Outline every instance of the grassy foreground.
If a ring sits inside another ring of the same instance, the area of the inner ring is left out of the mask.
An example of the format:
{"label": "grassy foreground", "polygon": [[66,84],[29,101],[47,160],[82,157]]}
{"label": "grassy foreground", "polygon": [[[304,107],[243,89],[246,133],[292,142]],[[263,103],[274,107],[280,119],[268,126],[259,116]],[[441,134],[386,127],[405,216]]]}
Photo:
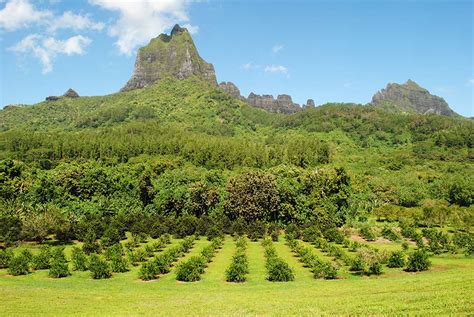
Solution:
{"label": "grassy foreground", "polygon": [[[241,284],[225,283],[225,271],[230,263],[235,247],[233,240],[227,237],[223,246],[207,269],[201,281],[192,283],[176,282],[174,271],[150,283],[137,279],[137,267],[126,273],[115,274],[110,280],[92,280],[87,272],[73,272],[72,276],[61,279],[48,278],[46,269],[26,276],[14,277],[7,275],[6,270],[0,270],[0,308],[2,316],[19,315],[170,315],[270,315],[370,314],[465,315],[474,313],[474,260],[460,256],[443,256],[432,258],[433,266],[427,273],[407,273],[397,269],[386,269],[384,275],[377,277],[361,277],[348,274],[342,279],[329,281],[313,279],[311,273],[298,262],[282,240],[275,244],[278,254],[295,269],[295,282],[273,283],[265,280],[265,264],[262,245],[250,241],[247,250],[250,272],[247,283]],[[205,239],[198,240],[193,249],[186,257],[196,254],[208,243]]]}

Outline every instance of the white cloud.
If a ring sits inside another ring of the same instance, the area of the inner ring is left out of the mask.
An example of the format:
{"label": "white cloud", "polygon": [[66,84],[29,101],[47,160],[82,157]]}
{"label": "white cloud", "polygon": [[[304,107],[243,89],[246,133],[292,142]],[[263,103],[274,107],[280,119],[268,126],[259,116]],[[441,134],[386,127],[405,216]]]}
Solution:
{"label": "white cloud", "polygon": [[60,29],[71,29],[77,31],[86,29],[95,30],[99,31],[103,29],[105,25],[101,22],[95,22],[90,19],[88,15],[79,15],[74,13],[70,11],[65,11],[61,16],[54,18],[47,22],[48,26],[47,30],[50,32],[54,32]]}
{"label": "white cloud", "polygon": [[278,45],[280,44],[273,46],[272,50],[274,54],[276,54],[282,50],[283,50],[284,46],[282,45]]}
{"label": "white cloud", "polygon": [[[137,46],[144,44],[161,33],[170,28],[176,23],[188,22],[189,18],[187,12],[191,0],[157,0],[153,1],[147,0],[138,0],[134,1],[126,0],[89,0],[90,3],[101,7],[107,10],[114,11],[119,13],[119,17],[115,23],[109,26],[108,32],[110,36],[117,38],[116,44],[122,54],[130,55]],[[190,31],[197,31],[197,27],[192,27]]]}
{"label": "white cloud", "polygon": [[264,68],[264,71],[267,73],[277,73],[286,74],[288,73],[288,69],[285,67],[281,65],[269,65]]}
{"label": "white cloud", "polygon": [[92,42],[89,38],[79,35],[73,36],[65,40],[59,40],[52,37],[47,37],[37,34],[31,34],[24,38],[13,47],[9,48],[9,50],[19,53],[25,53],[23,54],[31,53],[38,59],[39,59],[43,66],[43,73],[48,73],[52,71],[53,67],[52,62],[55,57],[60,54],[67,55],[81,55],[85,53],[85,49]]}
{"label": "white cloud", "polygon": [[38,10],[27,0],[11,0],[6,3],[4,8],[0,12],[0,27],[8,31],[13,31],[22,28],[28,27],[33,24],[42,22],[47,19],[53,16],[51,12],[47,10],[44,11]]}
{"label": "white cloud", "polygon": [[467,85],[470,86],[474,86],[474,79],[470,79],[470,81],[469,79]]}
{"label": "white cloud", "polygon": [[240,67],[243,69],[247,71],[249,71],[253,69],[256,69],[260,67],[259,65],[256,65],[251,62],[249,62],[244,64]]}

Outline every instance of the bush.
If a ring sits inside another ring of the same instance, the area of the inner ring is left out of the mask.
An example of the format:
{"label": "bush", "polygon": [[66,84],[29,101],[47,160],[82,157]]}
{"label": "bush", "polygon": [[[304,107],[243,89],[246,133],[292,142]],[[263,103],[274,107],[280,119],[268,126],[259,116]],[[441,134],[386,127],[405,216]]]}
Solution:
{"label": "bush", "polygon": [[145,262],[141,265],[139,272],[139,278],[146,281],[150,280],[155,279],[158,273],[157,268],[155,262],[153,260]]}
{"label": "bush", "polygon": [[248,238],[253,241],[258,241],[256,240],[261,239],[265,236],[266,232],[266,225],[264,222],[256,220],[248,224],[247,230]]}
{"label": "bush", "polygon": [[387,266],[391,268],[400,268],[405,266],[405,254],[401,251],[395,251],[393,252],[392,252],[388,260]]}
{"label": "bush", "polygon": [[231,264],[226,271],[226,281],[231,282],[246,282],[246,274],[248,274],[248,262],[247,257],[245,253],[247,243],[245,237],[240,237],[236,242],[236,252],[233,257]]}
{"label": "bush", "polygon": [[288,264],[279,258],[273,258],[269,260],[268,261],[267,270],[268,276],[267,274],[267,279],[270,281],[293,281],[294,279],[294,275],[293,271]]}
{"label": "bush", "polygon": [[343,233],[336,228],[330,228],[323,232],[324,237],[330,242],[334,242],[338,244],[342,244],[344,241],[345,237]]}
{"label": "bush", "polygon": [[119,231],[115,226],[111,225],[109,225],[102,236],[101,240],[101,244],[106,247],[119,243],[122,237],[121,236]]}
{"label": "bush", "polygon": [[386,226],[382,229],[381,234],[382,236],[387,239],[391,241],[399,241],[401,238],[400,234],[394,230],[394,229],[387,226]]}
{"label": "bush", "polygon": [[245,219],[241,218],[238,218],[232,222],[232,226],[231,230],[233,234],[240,236],[241,236],[246,233],[247,229],[247,224],[245,220]]}
{"label": "bush", "polygon": [[368,275],[378,275],[382,274],[382,265],[379,261],[375,261],[371,263],[368,270]]}
{"label": "bush", "polygon": [[84,239],[84,243],[82,247],[83,250],[86,254],[97,253],[100,251],[100,246],[96,239],[96,237],[95,233],[91,230],[89,230],[86,235]]}
{"label": "bush", "polygon": [[178,265],[176,269],[176,279],[180,281],[192,282],[200,280],[201,276],[204,272],[206,261],[205,257],[199,256],[193,256],[188,260]]}
{"label": "bush", "polygon": [[231,264],[226,271],[226,281],[231,282],[245,282],[246,280],[246,276],[248,273],[248,263],[246,255],[243,253],[237,253],[233,258]]}
{"label": "bush", "polygon": [[303,230],[302,236],[304,241],[312,243],[317,239],[323,236],[321,232],[317,226],[310,226]]}
{"label": "bush", "polygon": [[429,257],[426,251],[422,249],[415,251],[409,255],[408,262],[407,261],[406,271],[411,272],[415,272],[428,270],[431,265],[431,262],[429,261]]}
{"label": "bush", "polygon": [[92,254],[90,258],[89,265],[89,269],[91,272],[91,277],[94,279],[103,279],[110,278],[112,275],[109,265],[106,261],[102,259],[96,254]]}
{"label": "bush", "polygon": [[211,240],[215,238],[223,238],[224,236],[224,234],[221,229],[216,225],[212,225],[206,232],[207,239],[210,241]]}
{"label": "bush", "polygon": [[12,250],[11,249],[7,249],[1,250],[0,248],[0,269],[5,268],[7,268],[11,259],[14,257],[14,254]]}
{"label": "bush", "polygon": [[68,263],[60,258],[56,257],[52,257],[50,267],[48,275],[51,277],[56,278],[66,277],[70,275],[71,274],[68,267]]}
{"label": "bush", "polygon": [[21,275],[25,275],[29,273],[29,262],[27,258],[23,256],[19,255],[20,256],[14,256],[9,262],[8,269],[8,273],[15,276]]}
{"label": "bush", "polygon": [[110,260],[115,257],[122,256],[123,254],[123,247],[121,243],[117,243],[110,246],[105,250],[104,255],[107,260]]}
{"label": "bush", "polygon": [[313,274],[314,278],[319,279],[317,278],[332,279],[336,279],[337,277],[338,270],[337,266],[330,262],[316,262],[313,267]]}
{"label": "bush", "polygon": [[111,258],[111,260],[110,267],[112,272],[118,273],[127,272],[128,270],[128,261],[121,255],[116,255]]}
{"label": "bush", "polygon": [[76,247],[76,246],[72,248],[72,257],[73,269],[79,271],[86,271],[87,269],[88,264],[88,260],[86,255],[84,251],[78,247]]}
{"label": "bush", "polygon": [[28,249],[24,249],[20,254],[25,257],[28,261],[29,262],[31,262],[33,258],[33,256],[32,252]]}
{"label": "bush", "polygon": [[40,250],[39,254],[35,255],[32,260],[32,268],[36,270],[46,269],[50,268],[51,250],[49,246],[42,246]]}
{"label": "bush", "polygon": [[299,239],[301,236],[301,231],[299,227],[295,224],[293,223],[291,223],[286,226],[285,231],[286,235],[289,236],[294,237],[292,238]]}
{"label": "bush", "polygon": [[376,239],[376,235],[373,229],[369,226],[364,226],[359,230],[359,234],[367,241],[373,241]]}

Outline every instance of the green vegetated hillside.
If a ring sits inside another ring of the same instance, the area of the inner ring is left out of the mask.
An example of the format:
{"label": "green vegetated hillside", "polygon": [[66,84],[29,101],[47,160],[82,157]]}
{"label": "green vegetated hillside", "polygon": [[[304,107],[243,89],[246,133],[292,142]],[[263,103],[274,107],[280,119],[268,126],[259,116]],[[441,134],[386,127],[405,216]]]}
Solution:
{"label": "green vegetated hillside", "polygon": [[[113,297],[118,302],[102,311],[109,314],[141,312],[184,315],[189,312],[175,296],[198,307],[191,313],[209,315],[217,309],[208,302],[217,300],[224,314],[273,314],[276,307],[292,314],[353,313],[469,313],[473,304],[453,296],[457,291],[469,298],[473,290],[465,283],[472,269],[474,205],[474,122],[465,118],[388,112],[377,107],[351,104],[329,104],[288,115],[270,113],[252,107],[208,83],[195,78],[180,80],[168,78],[149,87],[105,96],[69,98],[0,110],[0,243],[8,249],[0,251],[0,295],[8,300],[7,313],[33,313],[37,307],[45,314],[57,314],[58,305],[47,306],[37,296],[25,307],[18,302],[19,294],[47,288],[47,293],[76,308],[92,298]],[[158,292],[163,303],[149,310],[140,303],[140,298],[154,299]],[[95,298],[83,312],[92,315],[103,305]],[[109,283],[99,285],[88,279],[112,278]],[[49,278],[67,277],[53,287]],[[288,281],[292,286],[281,286],[268,281]],[[280,300],[269,299],[269,289],[279,295]],[[243,310],[237,297],[252,305]],[[331,295],[329,302],[317,290]],[[410,273],[432,269],[424,275]],[[138,282],[158,279],[157,284]],[[200,284],[176,284],[175,280]],[[413,292],[407,291],[406,283],[413,286]],[[335,279],[339,281],[317,281],[313,279]],[[116,292],[130,289],[126,296]],[[410,296],[414,303],[404,305]],[[239,236],[234,243],[229,235]]]}

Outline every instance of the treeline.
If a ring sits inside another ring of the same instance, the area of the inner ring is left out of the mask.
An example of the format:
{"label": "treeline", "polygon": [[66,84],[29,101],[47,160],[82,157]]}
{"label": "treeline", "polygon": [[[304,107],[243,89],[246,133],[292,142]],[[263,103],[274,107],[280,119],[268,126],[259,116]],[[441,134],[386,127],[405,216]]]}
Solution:
{"label": "treeline", "polygon": [[[352,191],[350,179],[345,170],[341,168],[306,169],[288,166],[280,166],[265,170],[224,171],[217,169],[211,170],[186,164],[176,158],[164,157],[143,157],[127,164],[109,164],[90,161],[83,163],[62,163],[49,170],[42,170],[17,161],[5,160],[0,162],[0,204],[3,232],[0,236],[14,236],[22,239],[43,241],[52,232],[57,236],[82,236],[92,225],[98,237],[107,230],[106,224],[120,222],[119,231],[129,230],[136,233],[161,225],[155,218],[178,219],[189,216],[191,223],[186,228],[199,226],[196,219],[227,219],[231,221],[242,219],[246,224],[257,221],[283,223],[293,222],[300,223],[312,222],[324,227],[342,226],[351,213],[349,203]],[[187,236],[193,232],[177,232]]]}
{"label": "treeline", "polygon": [[119,162],[126,162],[131,158],[144,154],[149,155],[170,155],[177,156],[193,164],[209,168],[220,168],[231,169],[244,166],[251,167],[268,167],[286,163],[304,167],[328,163],[330,159],[330,148],[328,143],[310,136],[294,135],[275,137],[264,142],[257,139],[242,137],[221,137],[188,131],[177,125],[160,125],[156,123],[139,123],[135,122],[112,128],[90,129],[73,132],[38,132],[13,130],[0,135],[0,144],[4,158],[9,157],[28,162],[38,162],[46,166],[52,161],[62,160],[85,159],[105,160],[114,159]]}

